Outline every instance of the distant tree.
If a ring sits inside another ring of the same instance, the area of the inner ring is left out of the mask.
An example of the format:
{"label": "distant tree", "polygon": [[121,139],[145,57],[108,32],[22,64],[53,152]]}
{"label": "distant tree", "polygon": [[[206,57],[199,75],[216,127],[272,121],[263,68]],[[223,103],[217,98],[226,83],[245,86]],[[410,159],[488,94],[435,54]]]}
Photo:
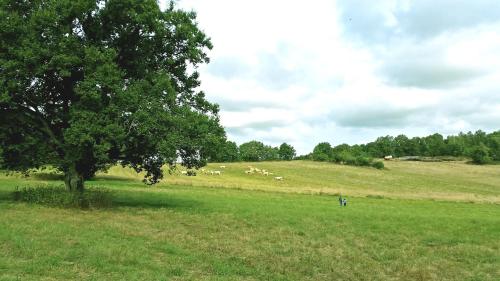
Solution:
{"label": "distant tree", "polygon": [[268,161],[279,160],[279,148],[266,145],[264,145],[263,156],[262,154],[261,160],[264,161]]}
{"label": "distant tree", "polygon": [[340,144],[331,149],[331,156],[330,160],[337,163],[341,163],[341,162],[345,161],[345,157],[347,154],[351,155],[351,147],[347,144]]}
{"label": "distant tree", "polygon": [[444,153],[451,156],[461,156],[465,155],[465,145],[464,140],[462,137],[458,136],[448,136],[445,141],[445,151]]}
{"label": "distant tree", "polygon": [[84,187],[84,180],[116,163],[132,166],[137,172],[144,171],[147,183],[154,184],[163,177],[162,168],[163,164],[173,164],[179,156],[187,167],[202,167],[215,148],[225,137],[218,116],[218,106],[207,101],[204,94],[195,90],[200,84],[197,66],[210,60],[205,52],[212,47],[210,40],[197,26],[195,13],[175,9],[173,2],[162,12],[156,0],[60,0],[56,1],[0,1],[0,143],[4,169],[24,170],[49,164],[65,173],[65,183],[68,189],[82,191]]}
{"label": "distant tree", "polygon": [[490,152],[492,159],[496,161],[500,161],[500,131],[496,131],[498,132],[494,132],[488,135],[488,147],[490,148]]}
{"label": "distant tree", "polygon": [[367,157],[370,155],[364,151],[364,146],[362,145],[352,145],[354,146],[350,146],[349,151],[352,155],[357,156],[363,156]]}
{"label": "distant tree", "polygon": [[379,158],[390,155],[394,155],[394,141],[393,143],[394,138],[391,136],[383,136],[385,137],[380,137],[375,141],[373,146],[372,147],[371,156]]}
{"label": "distant tree", "polygon": [[235,162],[240,160],[239,149],[236,143],[231,141],[225,141],[219,148],[215,156],[210,160],[213,162]]}
{"label": "distant tree", "polygon": [[394,138],[394,153],[396,157],[409,156],[411,156],[411,145],[410,140],[406,135],[402,134]]}
{"label": "distant tree", "polygon": [[477,145],[484,144],[488,143],[487,142],[488,137],[486,133],[484,131],[480,130],[479,130],[475,132],[473,136],[473,143]]}
{"label": "distant tree", "polygon": [[295,157],[294,159],[297,160],[313,160],[312,155],[312,153],[307,153],[309,154],[300,155]]}
{"label": "distant tree", "polygon": [[296,153],[294,147],[286,143],[284,143],[280,145],[279,150],[279,158],[282,160],[291,160],[295,157]]}
{"label": "distant tree", "polygon": [[260,161],[265,160],[266,150],[266,149],[263,143],[258,141],[252,141],[245,143],[241,144],[239,148],[240,154],[241,159],[244,161]]}
{"label": "distant tree", "polygon": [[478,164],[485,164],[491,161],[491,159],[489,155],[489,150],[487,146],[481,143],[480,144],[472,148],[470,157],[472,158],[473,163]]}
{"label": "distant tree", "polygon": [[329,142],[323,142],[316,145],[316,146],[313,151],[312,156],[314,161],[328,161],[333,158],[332,157],[332,148]]}
{"label": "distant tree", "polygon": [[407,142],[406,148],[404,149],[405,151],[405,156],[416,156],[420,155],[420,147],[419,142],[420,144],[420,138],[416,137],[410,138]]}
{"label": "distant tree", "polygon": [[432,157],[446,154],[445,149],[445,143],[442,135],[441,135],[437,133],[432,135],[425,137],[425,142],[427,146],[428,152],[427,151],[427,156],[432,156]]}

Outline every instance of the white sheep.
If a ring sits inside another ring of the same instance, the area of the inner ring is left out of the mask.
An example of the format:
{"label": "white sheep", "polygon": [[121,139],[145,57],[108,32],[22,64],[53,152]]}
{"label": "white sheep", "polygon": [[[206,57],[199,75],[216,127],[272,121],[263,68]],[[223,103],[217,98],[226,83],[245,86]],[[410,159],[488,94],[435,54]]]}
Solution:
{"label": "white sheep", "polygon": [[278,176],[273,178],[276,180],[282,181],[284,179],[282,178],[284,177]]}

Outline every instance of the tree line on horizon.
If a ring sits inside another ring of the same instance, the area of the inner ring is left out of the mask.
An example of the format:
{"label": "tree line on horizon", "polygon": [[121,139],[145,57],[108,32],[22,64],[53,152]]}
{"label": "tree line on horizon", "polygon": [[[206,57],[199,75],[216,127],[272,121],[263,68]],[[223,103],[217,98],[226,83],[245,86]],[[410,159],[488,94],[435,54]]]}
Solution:
{"label": "tree line on horizon", "polygon": [[497,161],[500,161],[500,131],[493,132],[488,134],[483,131],[479,130],[474,133],[470,132],[456,135],[451,135],[445,138],[440,134],[436,133],[425,137],[417,137],[409,138],[403,134],[396,136],[387,136],[379,137],[374,141],[366,144],[354,145],[343,144],[331,147],[329,143],[321,143],[316,146],[312,153],[295,158],[297,159],[309,159],[319,161],[345,162],[354,157],[365,157],[382,158],[386,156],[401,157],[410,157],[414,156],[425,157],[464,157],[471,158],[473,163],[480,164],[485,164]]}
{"label": "tree line on horizon", "polygon": [[254,140],[238,146],[235,142],[227,141],[218,149],[218,154],[209,161],[214,162],[261,161],[290,160],[310,160],[340,163],[350,165],[383,167],[383,164],[377,163],[374,159],[390,156],[397,157],[464,157],[471,158],[473,163],[484,164],[500,161],[500,131],[489,133],[479,130],[475,132],[461,133],[445,137],[438,133],[422,137],[416,137],[410,138],[403,134],[396,136],[381,136],[374,141],[366,144],[355,145],[343,144],[333,146],[327,142],[318,143],[310,154],[296,156],[295,149],[291,145],[284,143],[278,147],[273,147]]}
{"label": "tree line on horizon", "polygon": [[234,142],[227,140],[218,148],[216,153],[210,160],[210,162],[233,162],[246,161],[251,162],[284,160],[286,161],[293,160],[296,156],[296,152],[294,147],[286,143],[282,143],[279,147],[274,147],[255,140],[244,143],[239,146]]}

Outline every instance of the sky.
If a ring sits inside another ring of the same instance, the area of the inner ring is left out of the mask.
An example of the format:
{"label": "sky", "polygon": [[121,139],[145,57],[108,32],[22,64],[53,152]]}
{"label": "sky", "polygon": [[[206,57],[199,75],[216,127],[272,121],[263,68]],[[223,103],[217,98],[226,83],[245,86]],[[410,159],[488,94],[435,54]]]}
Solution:
{"label": "sky", "polygon": [[481,129],[488,132],[500,129],[500,0],[376,0],[313,0],[309,1],[261,0],[246,1],[228,0],[179,0],[176,5],[183,9],[196,11],[199,27],[210,37],[214,47],[209,53],[211,63],[199,67],[201,87],[208,99],[219,104],[221,121],[230,139],[240,144],[252,140],[258,140],[273,146],[286,142],[293,145],[299,154],[309,153],[320,142],[358,144],[373,141],[379,136],[405,134],[410,137],[440,133],[446,135]]}

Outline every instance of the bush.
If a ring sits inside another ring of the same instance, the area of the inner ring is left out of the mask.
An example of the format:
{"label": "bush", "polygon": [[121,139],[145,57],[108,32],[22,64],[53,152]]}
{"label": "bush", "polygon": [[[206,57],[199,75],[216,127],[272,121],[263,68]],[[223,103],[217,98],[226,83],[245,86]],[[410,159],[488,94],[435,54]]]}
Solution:
{"label": "bush", "polygon": [[344,155],[343,159],[343,163],[347,165],[356,166],[356,157],[353,156],[349,154],[345,154],[347,155]]}
{"label": "bush", "polygon": [[338,163],[346,163],[348,159],[352,159],[353,158],[352,154],[347,151],[342,151],[338,153],[334,153],[332,156],[332,161]]}
{"label": "bush", "polygon": [[108,190],[97,188],[87,189],[82,192],[70,192],[63,186],[40,186],[36,187],[26,187],[16,190],[13,195],[15,200],[32,204],[38,204],[57,207],[70,208],[79,208],[83,209],[96,208],[102,208],[111,207],[112,203],[112,192]]}
{"label": "bush", "polygon": [[372,167],[376,168],[377,169],[384,169],[385,165],[384,164],[382,161],[376,161],[372,163]]}
{"label": "bush", "polygon": [[358,166],[370,166],[372,162],[372,159],[369,158],[364,156],[357,156],[355,160],[355,165]]}
{"label": "bush", "polygon": [[491,158],[489,156],[489,150],[484,144],[480,144],[480,145],[474,147],[471,153],[471,156],[473,163],[478,164],[485,164],[489,162],[491,162]]}

